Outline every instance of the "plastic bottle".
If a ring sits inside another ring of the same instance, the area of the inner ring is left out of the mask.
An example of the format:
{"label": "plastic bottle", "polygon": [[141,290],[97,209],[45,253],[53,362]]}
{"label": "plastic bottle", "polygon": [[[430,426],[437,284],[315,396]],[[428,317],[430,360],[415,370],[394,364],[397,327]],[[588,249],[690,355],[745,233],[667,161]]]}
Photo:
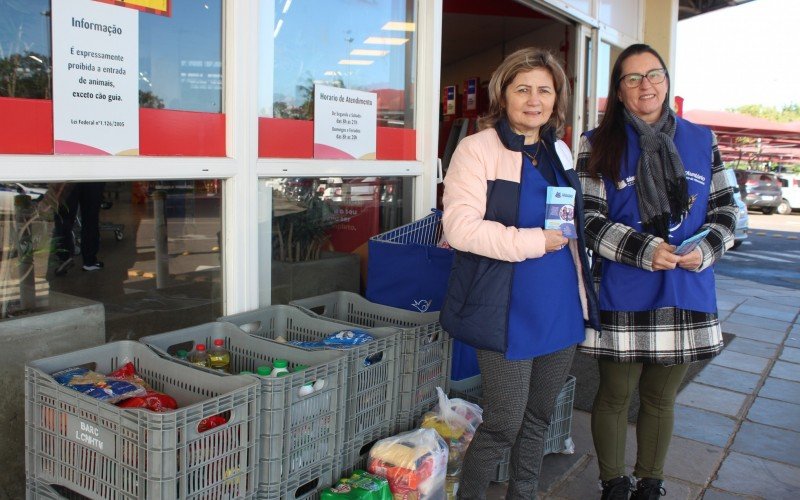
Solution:
{"label": "plastic bottle", "polygon": [[[299,388],[298,393],[299,396],[305,396],[314,392],[313,381],[309,381]],[[295,373],[300,372],[308,368],[308,365],[296,365],[294,371]]]}
{"label": "plastic bottle", "polygon": [[231,360],[230,351],[224,347],[224,339],[217,339],[213,340],[214,346],[208,350],[208,357],[209,367],[215,370],[230,373],[230,366]]}
{"label": "plastic bottle", "polygon": [[256,373],[259,376],[265,377],[269,376],[272,370],[272,367],[268,364],[264,365],[257,366]]}
{"label": "plastic bottle", "polygon": [[205,344],[200,343],[196,344],[194,349],[188,353],[187,357],[187,361],[191,363],[199,366],[208,367],[208,355]]}
{"label": "plastic bottle", "polygon": [[284,372],[288,373],[288,364],[287,360],[283,359],[275,359],[273,363],[273,368],[271,374],[272,377],[277,377],[279,373]]}
{"label": "plastic bottle", "polygon": [[188,354],[186,350],[182,349],[181,349],[176,352],[175,357],[180,360],[187,360],[187,358]]}

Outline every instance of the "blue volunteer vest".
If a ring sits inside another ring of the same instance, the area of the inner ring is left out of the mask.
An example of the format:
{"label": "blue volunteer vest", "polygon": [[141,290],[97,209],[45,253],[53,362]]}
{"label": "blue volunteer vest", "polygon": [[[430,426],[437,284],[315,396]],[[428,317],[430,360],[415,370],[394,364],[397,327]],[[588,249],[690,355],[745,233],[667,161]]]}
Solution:
{"label": "blue volunteer vest", "polygon": [[[699,273],[678,268],[673,270],[653,272],[609,260],[604,259],[600,293],[600,309],[608,311],[644,311],[667,307],[710,313],[717,313],[713,268],[708,268]],[[678,118],[674,142],[685,167],[690,205],[689,213],[680,222],[671,222],[669,243],[677,246],[685,239],[697,233],[705,222],[712,177],[712,134],[709,130]],[[604,179],[609,209],[608,219],[632,227],[637,231],[643,232],[635,185],[637,165],[641,150],[638,136],[631,125],[626,125],[627,139],[627,149],[620,172],[621,181],[615,186],[612,180]]]}

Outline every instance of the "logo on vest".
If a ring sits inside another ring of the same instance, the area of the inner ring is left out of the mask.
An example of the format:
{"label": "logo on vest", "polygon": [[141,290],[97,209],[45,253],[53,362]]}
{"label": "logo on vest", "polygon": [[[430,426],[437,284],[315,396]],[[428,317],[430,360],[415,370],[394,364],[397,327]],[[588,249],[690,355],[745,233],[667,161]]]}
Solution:
{"label": "logo on vest", "polygon": [[624,189],[624,188],[633,186],[635,183],[635,176],[629,176],[619,181],[616,186],[618,190]]}
{"label": "logo on vest", "polygon": [[706,177],[700,174],[686,170],[685,175],[687,179],[702,185],[705,186],[706,182]]}

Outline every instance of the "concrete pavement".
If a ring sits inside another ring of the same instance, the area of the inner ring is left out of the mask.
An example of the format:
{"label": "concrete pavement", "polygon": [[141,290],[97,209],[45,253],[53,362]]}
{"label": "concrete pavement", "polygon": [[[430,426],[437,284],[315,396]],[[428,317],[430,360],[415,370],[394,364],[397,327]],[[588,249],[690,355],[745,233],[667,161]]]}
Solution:
{"label": "concrete pavement", "polygon": [[[723,331],[736,335],[722,354],[713,359],[678,395],[674,433],[665,469],[667,498],[721,500],[748,499],[783,499],[800,498],[800,315],[800,291],[717,275],[718,305]],[[591,438],[589,413],[575,409],[571,434],[576,446],[575,455],[549,455],[544,458],[539,499],[599,499],[597,462]],[[625,459],[631,472],[635,461],[635,427],[630,425]],[[504,499],[505,483],[494,483],[488,495],[490,499]]]}

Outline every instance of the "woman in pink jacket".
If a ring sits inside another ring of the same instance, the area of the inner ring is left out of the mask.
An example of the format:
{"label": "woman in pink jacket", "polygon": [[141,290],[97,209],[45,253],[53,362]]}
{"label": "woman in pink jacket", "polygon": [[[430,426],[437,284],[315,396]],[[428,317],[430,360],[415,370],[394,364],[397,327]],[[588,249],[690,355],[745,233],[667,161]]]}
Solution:
{"label": "woman in pink jacket", "polygon": [[[569,86],[562,68],[550,53],[529,47],[510,54],[495,71],[489,84],[490,112],[479,120],[480,132],[461,141],[452,158],[445,181],[443,225],[448,243],[457,251],[441,316],[441,324],[452,336],[476,348],[483,384],[484,419],[466,452],[458,498],[482,498],[506,449],[512,448],[507,499],[533,498],[536,492],[546,433],[556,399],[568,375],[576,345],[584,339],[585,322],[598,327],[597,301],[590,283],[583,237],[583,208],[579,182],[568,146],[556,138],[563,133]],[[575,236],[569,239],[559,230],[544,229],[547,189],[553,186],[575,189]]]}

